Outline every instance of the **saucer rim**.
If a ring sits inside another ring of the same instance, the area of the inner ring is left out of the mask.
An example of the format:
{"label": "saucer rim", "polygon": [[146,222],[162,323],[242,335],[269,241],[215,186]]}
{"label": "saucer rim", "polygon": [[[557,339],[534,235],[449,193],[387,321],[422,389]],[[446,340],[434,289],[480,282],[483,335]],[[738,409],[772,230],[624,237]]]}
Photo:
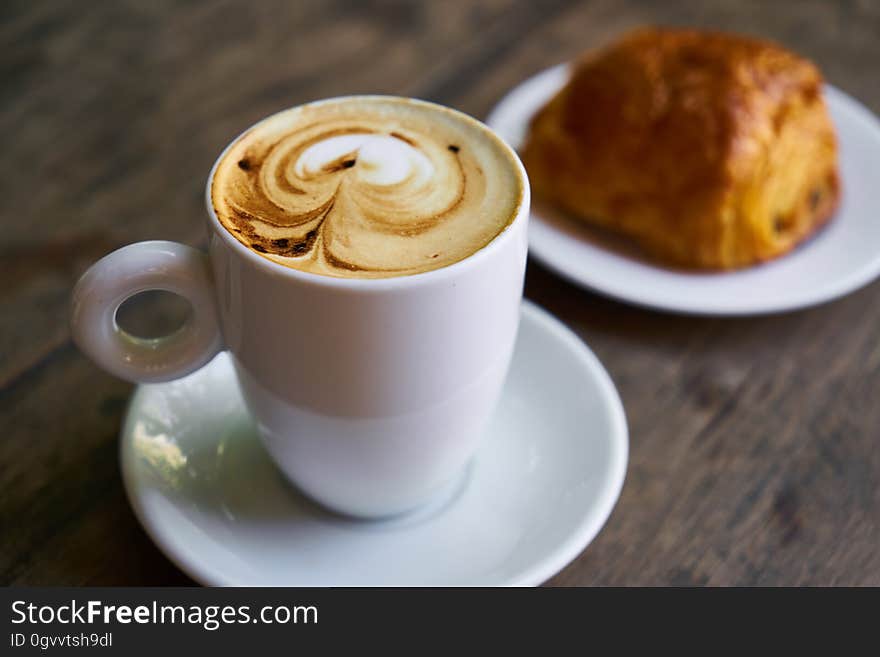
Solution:
{"label": "saucer rim", "polygon": [[592,349],[572,330],[548,311],[530,300],[524,298],[521,308],[523,317],[528,315],[578,356],[584,369],[590,372],[598,384],[600,397],[609,415],[609,436],[610,453],[605,485],[577,527],[573,529],[568,539],[536,565],[522,574],[511,586],[539,586],[560,572],[583,552],[595,538],[607,522],[621,494],[625,481],[629,458],[629,432],[623,403],[610,375]]}
{"label": "saucer rim", "polygon": [[[859,290],[876,280],[880,274],[880,247],[872,258],[867,258],[848,273],[819,288],[808,289],[780,298],[755,301],[747,297],[738,300],[727,298],[713,304],[702,299],[693,304],[687,294],[687,283],[683,282],[681,293],[676,299],[665,294],[659,298],[650,291],[618,284],[616,280],[589,276],[570,266],[570,258],[559,258],[554,250],[532,227],[539,226],[539,230],[559,235],[558,229],[533,209],[530,213],[529,255],[568,282],[617,301],[642,308],[687,316],[708,317],[754,317],[806,309],[836,300]],[[571,67],[571,62],[563,62],[543,69],[522,80],[507,91],[488,113],[484,122],[494,130],[499,131],[499,116],[503,120],[523,113],[514,110],[524,101],[518,97],[532,100],[528,87],[541,85],[545,80],[560,77]],[[859,131],[874,138],[880,146],[880,119],[860,101],[837,87],[826,83],[824,89],[828,103],[855,125]],[[643,260],[640,265],[663,269]],[[600,246],[589,245],[588,249],[607,250]],[[518,152],[521,145],[510,143],[511,147]],[[561,79],[559,88],[565,83]]]}
{"label": "saucer rim", "polygon": [[[580,337],[553,315],[530,300],[522,298],[520,322],[526,319],[534,322],[544,331],[563,344],[579,361],[581,366],[597,384],[599,397],[608,416],[610,429],[605,439],[609,447],[608,465],[605,469],[604,481],[595,501],[586,507],[579,523],[573,526],[567,538],[529,567],[507,581],[492,586],[517,587],[531,587],[543,584],[576,559],[592,542],[607,522],[620,496],[625,480],[629,457],[629,431],[623,404],[611,377],[596,355]],[[159,551],[187,576],[203,586],[252,586],[228,578],[216,569],[197,560],[173,540],[166,537],[158,511],[148,509],[136,489],[137,477],[134,456],[131,451],[130,429],[146,387],[168,385],[168,383],[138,385],[131,397],[120,430],[119,458],[125,494],[138,522]],[[457,584],[439,586],[463,586]],[[290,584],[281,586],[295,587]]]}

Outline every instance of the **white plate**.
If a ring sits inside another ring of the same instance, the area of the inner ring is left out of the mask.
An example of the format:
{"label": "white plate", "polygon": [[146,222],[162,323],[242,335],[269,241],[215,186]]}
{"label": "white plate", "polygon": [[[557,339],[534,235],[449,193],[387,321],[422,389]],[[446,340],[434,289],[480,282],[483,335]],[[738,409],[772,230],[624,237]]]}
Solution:
{"label": "white plate", "polygon": [[[839,138],[844,199],[834,219],[818,234],[788,255],[766,264],[730,273],[692,273],[667,269],[639,258],[633,251],[599,238],[585,225],[545,207],[535,206],[530,217],[530,253],[558,274],[578,284],[623,301],[675,312],[709,315],[747,315],[786,311],[826,302],[853,291],[874,279],[880,272],[880,123],[870,111],[841,91],[828,85],[824,90]],[[566,83],[569,68],[562,64],[530,78],[511,91],[492,111],[486,122],[515,148],[522,146],[530,118]]]}
{"label": "white plate", "polygon": [[619,496],[627,463],[628,443],[625,415],[614,385],[598,360],[576,336],[544,311],[525,302],[511,371],[485,444],[461,481],[441,499],[417,513],[386,521],[363,521],[341,518],[314,506],[288,485],[263,451],[239,392],[230,360],[224,352],[200,371],[175,382],[140,386],[134,395],[121,434],[121,469],[130,501],[143,526],[163,552],[184,571],[201,583],[215,585],[343,586],[382,585],[536,585],[551,577],[580,553],[601,529]]}

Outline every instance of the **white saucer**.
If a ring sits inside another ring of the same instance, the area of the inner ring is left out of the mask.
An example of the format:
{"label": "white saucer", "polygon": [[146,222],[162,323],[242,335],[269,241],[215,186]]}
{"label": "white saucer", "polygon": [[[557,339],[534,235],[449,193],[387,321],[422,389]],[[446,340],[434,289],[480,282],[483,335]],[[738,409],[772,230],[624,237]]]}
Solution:
{"label": "white saucer", "polygon": [[[880,186],[876,179],[880,166],[880,123],[870,111],[838,89],[828,86],[824,90],[839,137],[844,198],[836,217],[812,239],[776,261],[737,272],[700,274],[667,269],[640,258],[634,251],[599,237],[583,224],[545,207],[534,206],[530,220],[530,253],[563,277],[600,293],[635,304],[682,313],[709,315],[746,315],[786,311],[822,303],[852,292],[880,275]],[[531,77],[511,91],[492,111],[486,122],[516,149],[523,143],[530,118],[566,83],[569,68],[562,64]]]}
{"label": "white saucer", "polygon": [[198,372],[175,382],[140,386],[134,394],[121,434],[121,464],[128,497],[139,519],[161,550],[186,573],[201,583],[215,585],[344,586],[387,585],[537,585],[554,575],[585,548],[604,524],[622,489],[629,445],[624,412],[613,383],[593,353],[559,321],[525,301],[511,372],[485,444],[461,481],[432,506],[400,518],[383,521],[359,521],[336,516],[313,505],[288,485],[263,451],[236,384],[230,359],[224,352]]}

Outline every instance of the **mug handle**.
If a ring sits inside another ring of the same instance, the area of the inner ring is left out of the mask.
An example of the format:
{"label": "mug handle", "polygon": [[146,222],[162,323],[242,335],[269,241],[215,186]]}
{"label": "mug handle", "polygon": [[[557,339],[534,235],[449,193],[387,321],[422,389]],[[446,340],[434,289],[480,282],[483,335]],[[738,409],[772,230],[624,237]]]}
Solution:
{"label": "mug handle", "polygon": [[[82,351],[104,369],[121,378],[138,383],[164,382],[189,374],[211,360],[222,348],[222,340],[217,319],[212,276],[207,256],[196,249],[171,241],[146,241],[125,246],[111,253],[92,265],[78,281],[73,291],[71,323],[73,340]],[[116,314],[120,305],[133,295],[150,290],[162,290],[177,294],[188,300],[192,307],[191,316],[181,328],[169,335],[150,339],[136,337],[123,330],[116,322]]]}

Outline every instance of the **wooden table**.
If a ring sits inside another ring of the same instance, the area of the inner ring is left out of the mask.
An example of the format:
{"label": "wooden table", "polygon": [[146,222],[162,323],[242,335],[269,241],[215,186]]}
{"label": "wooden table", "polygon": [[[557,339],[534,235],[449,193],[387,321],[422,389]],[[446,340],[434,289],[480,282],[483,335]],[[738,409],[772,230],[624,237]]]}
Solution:
{"label": "wooden table", "polygon": [[[880,112],[880,4],[865,2],[656,1],[534,2],[277,2],[242,4],[223,2],[17,2],[3,3],[0,180],[4,208],[0,228],[0,582],[6,584],[186,584],[190,581],[165,559],[142,531],[125,501],[117,460],[117,435],[131,386],[102,372],[73,347],[67,323],[69,291],[80,273],[102,254],[130,242],[160,237],[203,246],[203,189],[207,171],[227,141],[261,116],[310,99],[363,91],[428,97],[482,117],[504,92],[525,77],[637,24],[658,23],[712,26],[769,36],[817,61],[829,80]],[[631,456],[623,494],[606,527],[590,547],[549,583],[556,585],[684,584],[689,585],[880,584],[880,283],[813,310],[755,319],[699,319],[656,313],[616,303],[574,287],[530,261],[525,294],[566,322],[592,347],[611,373],[624,400],[631,432]],[[169,327],[180,318],[180,308],[152,299],[129,312]]]}

